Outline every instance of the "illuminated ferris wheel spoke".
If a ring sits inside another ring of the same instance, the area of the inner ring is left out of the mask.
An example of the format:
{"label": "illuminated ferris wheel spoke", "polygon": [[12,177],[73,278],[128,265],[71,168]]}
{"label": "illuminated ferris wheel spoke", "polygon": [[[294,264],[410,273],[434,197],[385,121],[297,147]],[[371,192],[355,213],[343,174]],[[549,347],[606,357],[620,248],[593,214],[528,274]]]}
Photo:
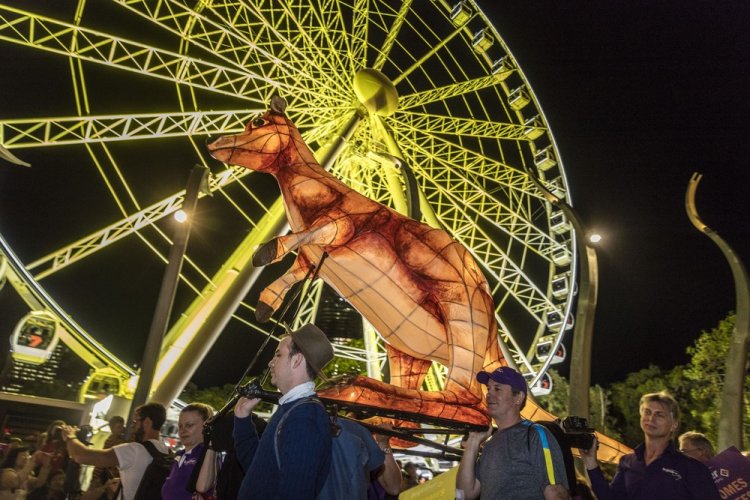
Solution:
{"label": "illuminated ferris wheel spoke", "polygon": [[[348,33],[341,16],[341,0],[319,0],[310,3],[309,7],[301,10],[307,13],[312,21],[309,25],[316,28],[310,31],[322,38],[315,44],[329,51],[334,57],[333,65],[328,57],[328,67],[333,68],[349,68],[352,74],[360,67],[361,61],[354,61],[350,45],[351,41],[351,33]],[[321,30],[317,29],[320,26],[326,26],[330,29]],[[342,53],[347,60],[341,60]]]}
{"label": "illuminated ferris wheel spoke", "polygon": [[459,135],[465,135],[475,137],[483,137],[493,139],[516,140],[527,140],[524,134],[526,127],[522,125],[464,118],[441,116],[430,114],[414,112],[404,112],[397,115],[403,126],[418,130],[430,130],[437,134],[444,134],[452,136]]}
{"label": "illuminated ferris wheel spoke", "polygon": [[[262,75],[242,73],[202,61],[95,31],[82,28],[34,14],[23,13],[1,5],[0,12],[12,15],[3,16],[0,32],[8,32],[8,28],[12,26],[14,37],[6,37],[5,40],[43,50],[153,77],[193,86],[253,101],[260,104],[265,99],[261,96],[253,97],[253,81],[262,80]],[[295,88],[288,91],[304,92],[304,89]],[[73,39],[76,39],[73,50],[69,49]],[[39,31],[43,32],[47,36],[40,36]],[[17,30],[24,27],[25,31]]]}
{"label": "illuminated ferris wheel spoke", "polygon": [[421,68],[424,65],[441,50],[457,35],[461,34],[462,30],[459,28],[450,33],[443,39],[435,45],[418,60],[413,63],[410,67],[404,70],[395,78],[391,81],[396,85],[406,78],[414,71]]}
{"label": "illuminated ferris wheel spoke", "polygon": [[430,89],[402,96],[399,101],[399,109],[406,110],[448,100],[452,98],[475,92],[493,87],[499,83],[500,79],[498,75],[491,74],[460,82],[456,82],[442,87]]}
{"label": "illuminated ferris wheel spoke", "polygon": [[[490,195],[479,185],[470,181],[467,177],[446,164],[441,166],[446,173],[450,168],[454,175],[449,178],[445,177],[437,179],[442,180],[448,179],[447,183],[432,183],[429,187],[424,184],[423,189],[428,192],[439,193],[441,205],[452,207],[457,211],[459,207],[465,207],[473,212],[470,216],[457,219],[449,217],[450,212],[443,212],[443,220],[455,220],[452,231],[454,235],[460,232],[456,227],[475,228],[473,224],[467,224],[467,220],[473,220],[484,219],[505,233],[508,237],[516,240],[539,255],[550,260],[550,255],[553,251],[561,248],[560,244],[556,242],[545,232],[535,225],[522,214],[516,213],[514,207],[506,205]],[[434,199],[434,195],[427,198]],[[440,161],[437,157],[435,161]]]}
{"label": "illuminated ferris wheel spoke", "polygon": [[[463,198],[443,188],[442,183],[429,185],[423,184],[421,188],[430,200],[430,188],[440,192],[444,198],[439,205],[447,208],[440,210],[442,220],[446,222],[455,221],[455,227],[448,227],[452,234],[472,251],[479,261],[486,264],[486,269],[507,291],[515,296],[528,312],[537,317],[544,311],[556,308],[543,291],[538,288],[523,272],[507,254],[485,233],[481,231],[474,225],[465,224],[469,220],[474,220],[473,214],[464,209]],[[464,233],[462,228],[472,227],[471,233]]]}
{"label": "illuminated ferris wheel spoke", "polygon": [[401,4],[398,14],[394,18],[392,23],[389,28],[383,46],[378,48],[378,56],[372,67],[377,70],[381,70],[391,52],[392,47],[396,41],[407,16],[413,0],[404,0]]}
{"label": "illuminated ferris wheel spoke", "polygon": [[[350,70],[353,75],[355,70],[366,65],[368,48],[367,37],[368,22],[370,13],[368,6],[368,0],[355,0],[353,11],[351,37],[350,62]],[[410,3],[408,0],[403,3]]]}
{"label": "illuminated ferris wheel spoke", "polygon": [[[59,249],[27,265],[28,270],[36,270],[35,279],[39,280],[52,274],[124,238],[152,225],[156,222],[180,209],[184,200],[184,190],[165,199],[151,205],[123,219]],[[247,168],[234,166],[210,177],[209,182],[209,189],[213,192],[221,189],[252,173]]]}
{"label": "illuminated ferris wheel spoke", "polygon": [[[346,88],[348,83],[340,70],[343,66],[337,50],[326,53],[323,49],[331,46],[326,37],[325,30],[314,29],[314,33],[325,41],[324,45],[314,38],[313,27],[319,26],[314,23],[306,24],[302,22],[313,15],[316,7],[298,6],[300,16],[293,12],[291,6],[284,2],[277,6],[283,13],[276,21],[276,29],[280,32],[284,33],[280,26],[284,25],[289,35],[283,36],[300,50],[300,56],[308,61],[300,61],[300,62],[318,70],[315,77],[324,81],[329,80],[335,88]],[[335,64],[331,64],[330,58],[335,60]]]}
{"label": "illuminated ferris wheel spoke", "polygon": [[[202,135],[215,134],[229,130],[237,132],[242,130],[249,119],[261,113],[262,108],[219,111],[170,113],[154,113],[115,115],[91,115],[80,117],[56,117],[44,118],[0,120],[0,143],[9,148],[22,148],[82,144],[86,143],[157,139],[167,137],[184,137],[192,135]],[[302,115],[300,121],[304,124],[314,120],[305,120]]]}
{"label": "illuminated ferris wheel spoke", "polygon": [[[120,5],[144,17],[156,25],[181,37],[187,36],[190,44],[201,48],[219,58],[243,73],[247,73],[250,68],[268,82],[283,77],[284,81],[314,81],[312,75],[299,65],[292,64],[271,54],[252,39],[245,36],[246,31],[237,27],[232,30],[232,23],[220,23],[207,18],[202,12],[205,8],[206,4],[199,4],[200,9],[193,10],[175,0],[160,3],[159,7],[164,8],[164,13],[160,8],[152,9],[148,1],[134,1],[114,0]],[[328,87],[329,91],[334,92],[334,87]],[[269,60],[274,61],[272,65],[267,64]]]}
{"label": "illuminated ferris wheel spoke", "polygon": [[[414,142],[408,135],[402,134],[399,141],[409,145],[411,150],[421,155],[413,158],[415,170],[423,172],[426,177],[458,183],[463,186],[471,183],[467,175],[476,175],[481,178],[488,179],[499,189],[510,192],[515,191],[528,197],[530,193],[524,189],[530,184],[526,175],[479,153],[448,141],[439,136],[433,136],[418,143]],[[542,196],[538,193],[533,193],[541,200]],[[492,176],[494,172],[498,172],[496,176]]]}

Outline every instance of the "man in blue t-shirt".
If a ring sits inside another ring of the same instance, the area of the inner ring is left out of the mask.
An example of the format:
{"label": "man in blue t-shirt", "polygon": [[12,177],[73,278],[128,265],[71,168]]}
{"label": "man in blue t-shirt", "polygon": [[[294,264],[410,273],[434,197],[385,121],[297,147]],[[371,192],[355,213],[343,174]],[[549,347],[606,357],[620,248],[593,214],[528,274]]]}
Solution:
{"label": "man in blue t-shirt", "polygon": [[[283,499],[314,499],[321,490],[329,474],[331,459],[331,434],[330,421],[324,408],[318,404],[300,404],[295,407],[295,401],[315,395],[313,379],[333,357],[333,348],[324,333],[314,325],[307,324],[283,337],[269,365],[272,383],[282,393],[277,410],[260,438],[250,417],[252,411],[260,400],[256,399],[240,398],[234,409],[235,416],[234,435],[237,458],[246,473],[241,485],[238,497],[244,500],[260,499],[264,500]],[[288,411],[281,432],[277,433],[278,424]]]}

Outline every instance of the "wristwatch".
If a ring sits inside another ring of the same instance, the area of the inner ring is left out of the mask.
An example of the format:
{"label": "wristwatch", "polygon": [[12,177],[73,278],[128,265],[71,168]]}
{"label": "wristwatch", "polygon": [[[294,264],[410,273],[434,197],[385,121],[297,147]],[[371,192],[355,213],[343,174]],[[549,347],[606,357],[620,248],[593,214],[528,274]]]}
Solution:
{"label": "wristwatch", "polygon": [[391,448],[389,447],[380,448],[382,449],[380,450],[385,454],[392,454],[393,452]]}

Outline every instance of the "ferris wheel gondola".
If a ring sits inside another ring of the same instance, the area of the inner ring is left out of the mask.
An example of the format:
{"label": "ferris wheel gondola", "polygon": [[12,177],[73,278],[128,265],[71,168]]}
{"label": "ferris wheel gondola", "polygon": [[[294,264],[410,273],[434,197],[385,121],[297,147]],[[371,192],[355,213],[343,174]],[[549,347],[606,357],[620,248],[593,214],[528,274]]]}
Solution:
{"label": "ferris wheel gondola", "polygon": [[15,360],[33,364],[41,364],[49,360],[57,345],[61,328],[59,320],[53,315],[46,311],[32,311],[22,318],[18,323],[11,338],[11,350],[12,356]]}

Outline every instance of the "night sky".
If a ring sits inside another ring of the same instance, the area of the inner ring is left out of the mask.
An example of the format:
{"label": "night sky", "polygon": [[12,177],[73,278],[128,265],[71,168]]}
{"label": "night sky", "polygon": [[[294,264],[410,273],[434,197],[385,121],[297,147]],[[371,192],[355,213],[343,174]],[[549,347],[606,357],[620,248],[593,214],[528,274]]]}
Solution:
{"label": "night sky", "polygon": [[703,330],[711,329],[736,305],[730,268],[716,245],[689,223],[684,206],[685,191],[693,171],[703,173],[696,200],[700,217],[732,246],[746,266],[750,257],[750,227],[746,200],[750,182],[750,35],[746,28],[750,18],[750,5],[745,2],[534,2],[483,2],[486,11],[528,77],[554,133],[571,186],[573,204],[585,222],[605,236],[598,252],[600,268],[599,302],[595,324],[593,382],[606,383],[653,363],[668,368],[687,361],[685,350]]}
{"label": "night sky", "polygon": [[[574,206],[588,226],[605,237],[599,248],[600,279],[599,306],[596,315],[592,383],[608,384],[652,363],[668,368],[687,360],[685,349],[704,330],[713,328],[735,305],[731,272],[718,248],[690,224],[684,209],[685,189],[694,170],[705,175],[698,190],[697,207],[705,223],[724,237],[746,263],[750,260],[750,227],[745,193],[750,189],[750,48],[750,5],[745,2],[568,2],[548,1],[481,2],[529,81],[551,127],[567,176]],[[40,256],[39,238],[50,239],[49,248],[55,248],[117,219],[116,209],[99,203],[110,196],[87,175],[78,174],[92,162],[81,152],[51,162],[48,151],[13,151],[36,166],[29,171],[0,162],[0,231],[26,263]],[[93,256],[86,266],[63,271],[43,284],[74,318],[130,365],[140,362],[141,337],[147,333],[164,265],[154,259],[139,259],[149,252],[134,237],[120,244],[116,255],[109,251]],[[50,88],[47,74],[66,71],[67,59],[42,55],[26,61],[21,50],[0,43],[0,60],[14,69],[0,73],[0,117],[70,115],[70,82],[63,79]],[[251,353],[243,350],[248,333],[233,333],[221,339],[193,380],[203,386],[235,382]],[[186,175],[166,175],[185,166],[177,160],[159,164],[163,176],[140,188],[145,192],[166,187],[171,194],[183,185]],[[138,300],[148,306],[132,311],[132,299],[124,290],[93,287],[104,275],[114,283],[126,277],[140,287]],[[0,293],[0,322],[6,331],[22,311],[7,285]],[[148,143],[130,151],[141,159],[129,175],[151,176],[157,144]],[[198,252],[223,251],[210,245],[217,237],[207,223],[190,237]],[[132,88],[131,92],[154,92],[154,98],[173,93],[173,88],[153,86],[155,90]],[[69,193],[65,196],[28,196],[49,190]],[[208,201],[202,215],[209,221],[213,211]],[[118,321],[127,310],[127,331]],[[75,271],[75,286],[63,286]],[[237,365],[237,374],[225,368]]]}

